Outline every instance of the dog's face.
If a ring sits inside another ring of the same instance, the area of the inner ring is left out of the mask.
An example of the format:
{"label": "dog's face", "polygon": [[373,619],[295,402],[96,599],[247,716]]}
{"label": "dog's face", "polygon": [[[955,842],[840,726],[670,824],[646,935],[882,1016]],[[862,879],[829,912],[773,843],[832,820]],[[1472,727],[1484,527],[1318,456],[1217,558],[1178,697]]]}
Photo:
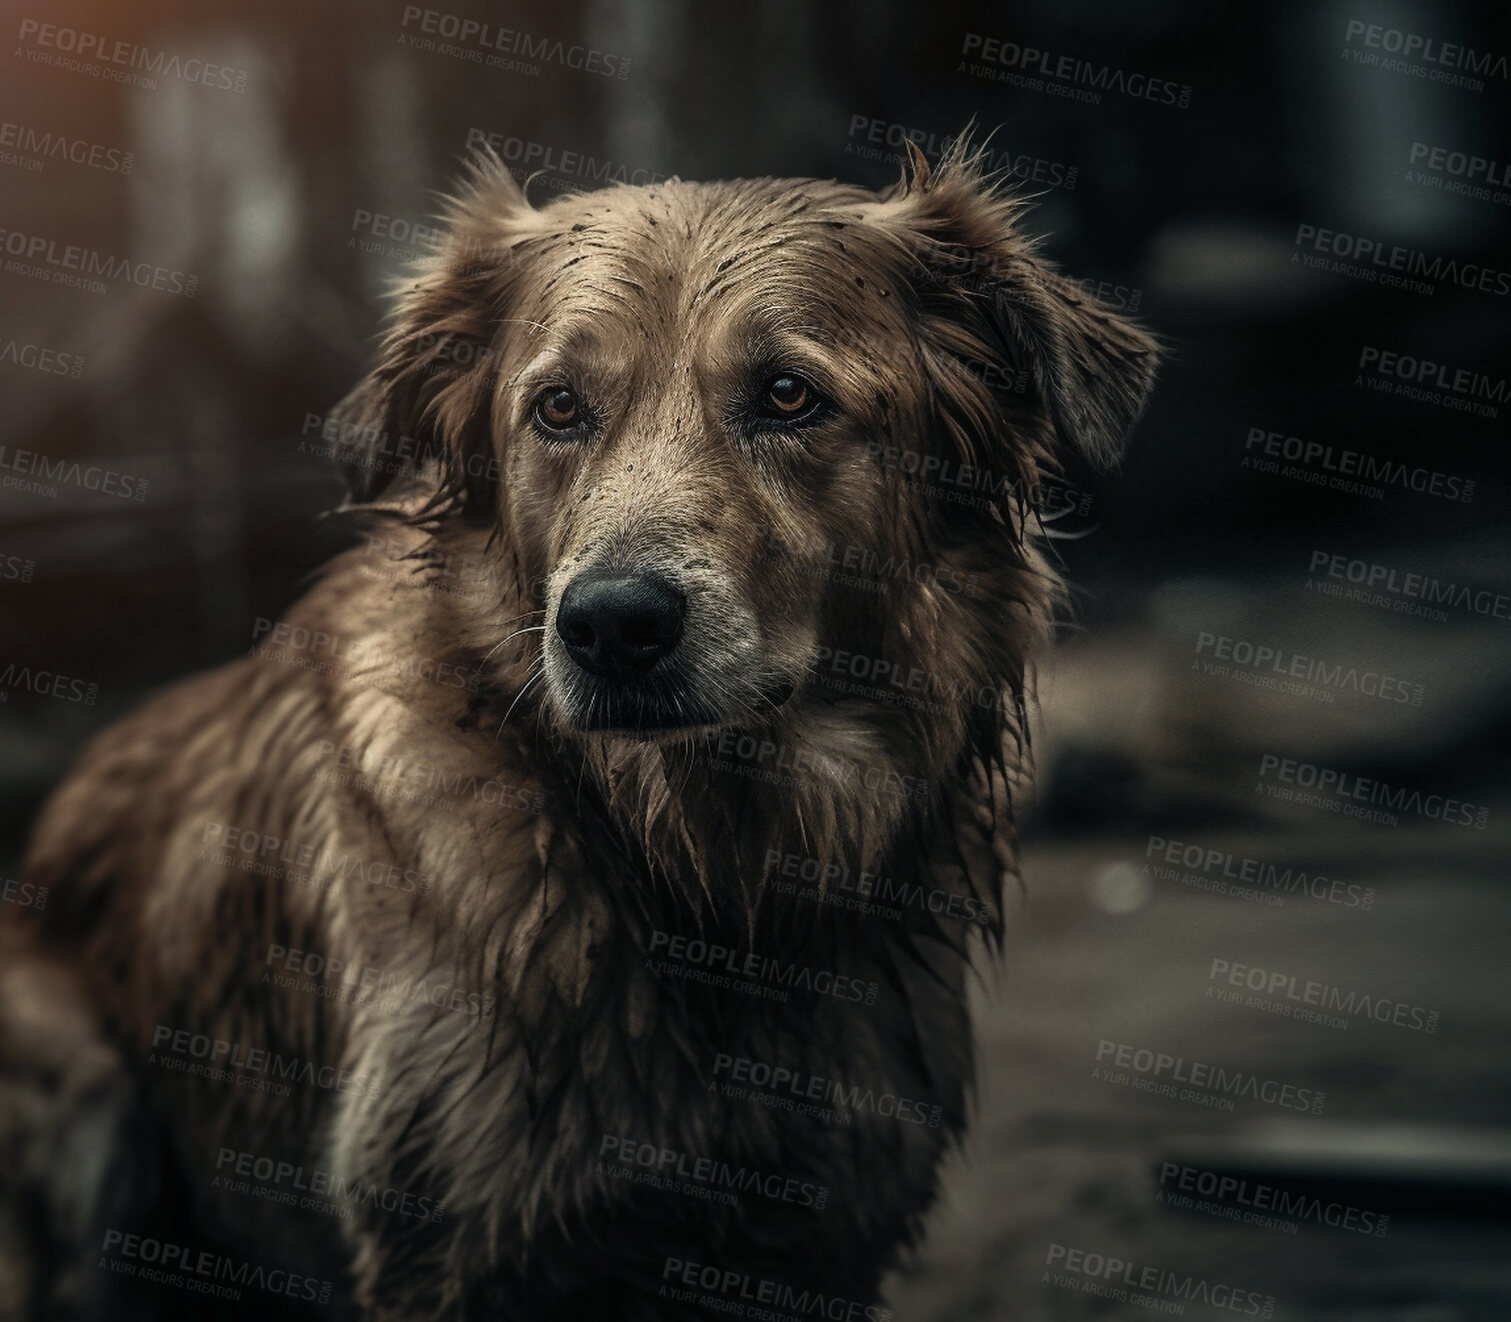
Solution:
{"label": "dog's face", "polygon": [[[1108,458],[1137,414],[1153,374],[1152,344],[1035,261],[1013,228],[1014,210],[959,159],[932,176],[920,160],[889,195],[813,180],[618,188],[529,208],[501,166],[477,168],[431,271],[410,288],[378,372],[348,402],[347,415],[377,431],[410,435],[467,495],[467,513],[497,520],[520,583],[540,584],[529,607],[549,715],[564,732],[667,740],[730,727],[767,727],[796,705],[836,701],[814,666],[840,647],[867,659],[847,695],[920,667],[941,682],[1017,675],[1021,656],[1002,663],[1004,612],[1043,597],[1024,535],[1025,507],[1057,440]],[[993,499],[954,505],[916,476],[964,466],[985,474]],[[359,498],[384,486],[355,452],[347,470]],[[517,604],[499,615],[499,638],[517,628]]]}
{"label": "dog's face", "polygon": [[493,434],[502,459],[507,516],[528,566],[544,579],[544,664],[549,704],[572,729],[654,733],[762,722],[800,689],[818,646],[826,549],[882,517],[883,481],[865,446],[876,433],[875,400],[835,344],[865,298],[835,255],[833,232],[793,213],[794,194],[776,186],[674,186],[567,200],[552,218],[566,233],[551,280],[527,282],[512,311],[545,329],[520,337],[501,373]]}

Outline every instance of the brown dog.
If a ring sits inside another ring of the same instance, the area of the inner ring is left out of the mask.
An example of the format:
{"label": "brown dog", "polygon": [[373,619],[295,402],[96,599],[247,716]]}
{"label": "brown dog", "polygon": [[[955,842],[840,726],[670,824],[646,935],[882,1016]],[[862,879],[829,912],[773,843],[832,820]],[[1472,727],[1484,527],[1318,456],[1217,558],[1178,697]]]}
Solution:
{"label": "brown dog", "polygon": [[[1017,227],[1018,210],[961,147],[932,172],[917,153],[892,191],[792,179],[614,188],[531,208],[498,161],[481,160],[453,203],[438,254],[404,290],[378,366],[325,428],[374,534],[339,560],[250,656],[163,694],[96,740],[43,814],[24,874],[51,899],[9,971],[5,1063],[76,1099],[120,1077],[164,1142],[163,1193],[141,1224],[107,1220],[92,1256],[120,1263],[239,1262],[248,1301],[352,1298],[366,1318],[692,1318],[757,1303],[786,1314],[876,1318],[879,1277],[917,1235],[943,1153],[963,1128],[973,1055],[963,988],[972,931],[996,944],[1002,881],[1016,866],[1009,795],[1020,777],[1030,660],[1050,628],[1059,585],[1034,545],[1041,484],[1062,445],[1112,459],[1152,385],[1155,345],[1044,266]],[[99,1033],[82,1083],[55,1057]]]}

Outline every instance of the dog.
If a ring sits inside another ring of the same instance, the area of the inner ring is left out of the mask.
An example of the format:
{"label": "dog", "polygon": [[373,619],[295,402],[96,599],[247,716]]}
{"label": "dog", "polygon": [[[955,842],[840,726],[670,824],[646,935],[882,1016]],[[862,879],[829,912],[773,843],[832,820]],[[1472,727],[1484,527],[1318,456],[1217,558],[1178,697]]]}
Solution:
{"label": "dog", "polygon": [[965,977],[1000,945],[1004,885],[1017,877],[1012,802],[1026,781],[1033,660],[1048,641],[1064,590],[1044,551],[1043,494],[1068,457],[1114,462],[1154,383],[1157,342],[1052,270],[1023,231],[1023,209],[962,142],[933,167],[915,149],[888,190],[801,179],[618,186],[532,206],[500,160],[478,156],[448,201],[435,251],[402,286],[375,368],[320,426],[365,534],[241,660],[171,688],[95,739],[40,816],[23,875],[50,898],[8,934],[1,1065],[115,1153],[72,1195],[36,1194],[84,1238],[90,1266],[63,1276],[82,1311],[112,1272],[147,1299],[153,1262],[209,1282],[187,1301],[258,1308],[329,1304],[370,1320],[703,1318],[755,1303],[786,1314],[882,1318],[881,1277],[919,1237],[944,1156],[965,1130],[974,1067]]}

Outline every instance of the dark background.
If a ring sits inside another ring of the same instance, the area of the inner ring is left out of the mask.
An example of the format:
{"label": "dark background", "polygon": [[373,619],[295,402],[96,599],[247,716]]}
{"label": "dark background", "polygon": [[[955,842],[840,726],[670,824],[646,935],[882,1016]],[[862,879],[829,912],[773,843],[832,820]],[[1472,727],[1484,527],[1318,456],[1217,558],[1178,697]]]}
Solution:
{"label": "dark background", "polygon": [[[1131,300],[1172,353],[1120,473],[1096,481],[1091,513],[1057,549],[1078,588],[1076,619],[1044,671],[1041,787],[1004,970],[983,980],[984,1081],[975,1136],[950,1174],[929,1241],[894,1289],[899,1318],[1144,1317],[1150,1309],[1054,1285],[1044,1274],[1050,1244],[1071,1245],[1260,1290],[1280,1317],[1438,1322],[1507,1316],[1505,991],[1509,622],[1459,609],[1440,622],[1315,594],[1304,586],[1317,549],[1507,593],[1506,402],[1487,418],[1369,388],[1356,369],[1365,345],[1507,379],[1508,298],[1440,282],[1418,294],[1296,263],[1302,223],[1507,270],[1511,186],[1470,198],[1415,181],[1409,151],[1418,141],[1507,164],[1508,79],[1498,71],[1464,88],[1348,59],[1350,19],[1505,55],[1511,41],[1487,4],[936,4],[474,3],[440,0],[430,7],[628,58],[623,80],[544,63],[533,77],[407,48],[401,3],[5,3],[0,121],[134,153],[130,174],[48,157],[40,171],[0,162],[0,228],[197,274],[193,299],[116,281],[94,294],[0,269],[0,351],[9,340],[83,358],[77,378],[0,360],[0,446],[99,463],[148,483],[140,502],[57,482],[52,497],[0,487],[0,565],[29,563],[0,577],[0,658],[98,686],[92,703],[0,688],[0,877],[13,877],[29,819],[85,738],[162,683],[250,648],[256,619],[277,616],[342,536],[316,517],[340,500],[333,474],[300,443],[305,416],[325,413],[362,370],[381,320],[383,290],[418,244],[376,234],[369,215],[425,225],[475,129],[552,153],[531,197],[595,183],[570,152],[634,177],[835,176],[881,186],[897,177],[896,134],[911,130],[931,156],[972,118],[1040,196],[1029,223],[1061,266]],[[1305,1224],[1296,1235],[1158,1208],[1155,1162],[1236,1143],[1235,1167],[1393,1214],[1383,1239]],[[1261,1107],[1224,1115],[1091,1079],[1102,1038],[1218,1060],[1328,1091],[1326,1115],[1296,1119]],[[1441,1010],[1434,1036],[1365,1021],[1334,1030],[1203,999],[1212,958],[1241,958]],[[1404,816],[1396,827],[1278,803],[1255,791],[1266,751],[1489,806],[1483,830]],[[1319,870],[1377,890],[1371,913],[1293,895],[1274,907],[1156,878],[1142,869],[1150,833]],[[1330,703],[1193,672],[1197,634],[1223,633],[1423,684],[1420,708],[1338,691]],[[1376,500],[1242,467],[1252,427],[1429,467],[1476,483],[1467,503],[1393,488]],[[19,32],[28,18],[217,62],[248,74],[240,94],[164,77],[149,90],[30,61]],[[961,61],[970,32],[1190,86],[1185,109],[1105,91],[1096,105],[975,76]]]}

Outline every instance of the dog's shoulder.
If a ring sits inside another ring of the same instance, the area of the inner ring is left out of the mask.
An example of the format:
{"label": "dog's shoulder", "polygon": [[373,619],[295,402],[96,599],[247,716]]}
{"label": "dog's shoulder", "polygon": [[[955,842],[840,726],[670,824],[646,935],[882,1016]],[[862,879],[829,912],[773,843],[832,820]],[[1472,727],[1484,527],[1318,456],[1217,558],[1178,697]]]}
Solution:
{"label": "dog's shoulder", "polygon": [[104,888],[150,884],[159,838],[197,802],[209,801],[233,778],[239,751],[244,751],[255,713],[271,702],[288,702],[286,677],[260,669],[247,657],[168,686],[88,742],[38,818],[23,866],[24,875],[52,891],[46,923],[57,935],[97,914]]}

